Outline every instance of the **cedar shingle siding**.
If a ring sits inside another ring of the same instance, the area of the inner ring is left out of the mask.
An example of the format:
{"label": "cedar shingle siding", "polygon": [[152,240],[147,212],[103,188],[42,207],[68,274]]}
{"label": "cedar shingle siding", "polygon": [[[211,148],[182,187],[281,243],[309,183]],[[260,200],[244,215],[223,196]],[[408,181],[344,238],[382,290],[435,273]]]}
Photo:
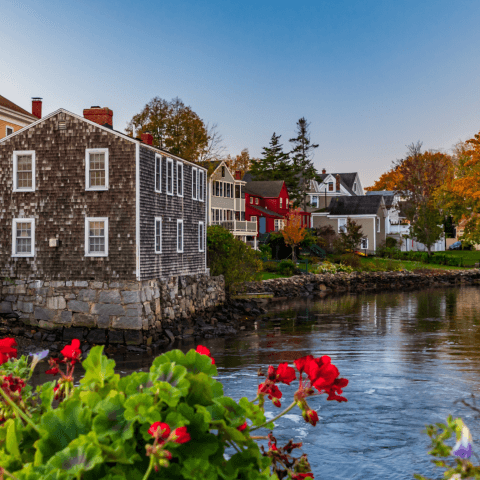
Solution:
{"label": "cedar shingle siding", "polygon": [[[198,244],[198,226],[200,221],[205,222],[205,201],[192,200],[192,164],[183,161],[183,176],[184,184],[183,198],[177,195],[177,159],[173,157],[174,173],[174,183],[173,196],[167,195],[166,174],[166,153],[162,159],[161,193],[155,192],[155,150],[140,146],[140,226],[141,248],[140,261],[141,279],[164,278],[175,275],[185,275],[205,273],[205,253],[199,253]],[[162,217],[163,222],[162,243],[162,254],[155,254],[155,217]],[[184,219],[184,253],[177,253],[177,219]],[[206,194],[204,189],[203,199]]]}

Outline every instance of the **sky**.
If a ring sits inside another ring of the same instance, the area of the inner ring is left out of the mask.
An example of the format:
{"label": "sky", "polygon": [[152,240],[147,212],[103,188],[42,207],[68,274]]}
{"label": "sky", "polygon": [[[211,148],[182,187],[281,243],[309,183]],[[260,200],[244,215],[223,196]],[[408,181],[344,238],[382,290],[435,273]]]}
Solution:
{"label": "sky", "polygon": [[178,96],[208,124],[217,124],[228,153],[235,155],[247,147],[251,155],[258,158],[275,131],[288,151],[298,118],[304,117],[310,122],[311,140],[319,144],[314,157],[315,166],[333,173],[358,171],[364,187],[371,185],[395,160],[403,157],[409,144],[421,140],[425,148],[447,151],[458,141],[470,138],[480,131],[480,2],[476,0],[353,0],[255,1],[231,2],[223,0],[127,1],[20,1],[0,0],[0,94],[30,111],[32,97],[43,97],[43,114],[62,108],[80,114],[93,104],[113,109],[114,128],[123,132],[128,121],[156,96],[169,100]]}

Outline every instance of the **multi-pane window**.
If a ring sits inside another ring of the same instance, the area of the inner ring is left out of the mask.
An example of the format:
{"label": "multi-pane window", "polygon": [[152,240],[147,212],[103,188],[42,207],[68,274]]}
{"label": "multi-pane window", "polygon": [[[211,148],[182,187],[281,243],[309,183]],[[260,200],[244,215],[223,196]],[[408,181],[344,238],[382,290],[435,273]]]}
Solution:
{"label": "multi-pane window", "polygon": [[198,181],[197,176],[197,168],[192,167],[192,199],[196,200],[197,198]]}
{"label": "multi-pane window", "polygon": [[202,201],[203,203],[204,199],[205,177],[205,171],[201,170],[200,169],[198,173],[199,175],[199,191],[198,200]]}
{"label": "multi-pane window", "polygon": [[368,239],[367,237],[363,237],[361,240],[361,249],[366,249],[364,250],[368,249]]}
{"label": "multi-pane window", "polygon": [[183,231],[183,220],[181,219],[177,219],[177,253],[183,253],[184,244]]}
{"label": "multi-pane window", "polygon": [[108,149],[86,149],[86,190],[108,190]]}
{"label": "multi-pane window", "polygon": [[162,218],[160,217],[155,217],[155,253],[162,253]]}
{"label": "multi-pane window", "polygon": [[318,207],[318,196],[312,196],[312,200],[311,202],[313,207]]}
{"label": "multi-pane window", "polygon": [[275,219],[274,222],[274,229],[275,231],[279,231],[283,229],[284,225],[284,221],[281,219]]}
{"label": "multi-pane window", "polygon": [[160,155],[156,155],[155,158],[155,191],[161,193],[162,189],[161,188],[161,184],[162,164],[162,158]]}
{"label": "multi-pane window", "polygon": [[169,195],[173,195],[174,183],[173,159],[167,159],[167,194]]}
{"label": "multi-pane window", "polygon": [[205,248],[205,241],[204,226],[204,222],[199,222],[198,233],[199,237],[198,238],[198,244],[199,252],[204,252]]}
{"label": "multi-pane window", "polygon": [[85,221],[85,255],[94,257],[101,256],[108,256],[108,218],[89,218],[87,217]]}
{"label": "multi-pane window", "polygon": [[35,151],[15,151],[13,154],[13,162],[14,180],[13,191],[35,191]]}
{"label": "multi-pane window", "polygon": [[183,197],[183,163],[181,162],[177,162],[177,194],[179,197]]}
{"label": "multi-pane window", "polygon": [[12,245],[12,256],[21,257],[34,257],[35,235],[35,220],[30,218],[28,219],[14,219],[12,227],[13,232]]}
{"label": "multi-pane window", "polygon": [[257,221],[257,216],[251,216],[250,221],[258,222]]}
{"label": "multi-pane window", "polygon": [[328,191],[334,191],[334,184],[333,182],[329,182],[328,185]]}

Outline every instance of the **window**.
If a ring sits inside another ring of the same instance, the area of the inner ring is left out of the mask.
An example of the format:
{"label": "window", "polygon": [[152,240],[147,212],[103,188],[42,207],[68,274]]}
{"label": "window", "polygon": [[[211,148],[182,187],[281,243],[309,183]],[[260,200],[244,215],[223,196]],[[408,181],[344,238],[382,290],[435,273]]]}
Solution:
{"label": "window", "polygon": [[13,169],[14,173],[13,178],[13,192],[29,191],[35,191],[35,151],[13,151]]}
{"label": "window", "polygon": [[283,198],[280,197],[280,208],[283,208]]}
{"label": "window", "polygon": [[199,201],[204,201],[204,197],[205,177],[205,171],[201,170],[199,170],[199,192],[198,197]]}
{"label": "window", "polygon": [[221,168],[222,173],[222,177],[226,177],[225,176],[226,171],[225,166],[222,166],[222,170]]}
{"label": "window", "polygon": [[216,214],[215,218],[217,222],[220,221],[220,210],[218,209],[216,209]]}
{"label": "window", "polygon": [[380,232],[381,230],[381,225],[380,218],[378,217],[376,217],[376,220],[377,232]]}
{"label": "window", "polygon": [[329,182],[328,185],[328,191],[334,191],[334,184],[333,182]]}
{"label": "window", "polygon": [[174,183],[174,179],[173,160],[169,158],[167,158],[167,194],[169,195],[173,195]]}
{"label": "window", "polygon": [[250,204],[253,204],[253,197],[250,197]]}
{"label": "window", "polygon": [[[198,180],[197,173],[197,168],[193,167],[192,168],[192,199],[196,200],[197,198],[197,178]],[[212,193],[215,195],[215,192]]]}
{"label": "window", "polygon": [[339,218],[338,221],[338,232],[344,232],[346,231],[346,227],[347,219],[345,218]]}
{"label": "window", "polygon": [[259,203],[259,199],[257,198],[255,198],[255,204],[258,205]]}
{"label": "window", "polygon": [[251,216],[250,221],[257,222],[257,216]]}
{"label": "window", "polygon": [[282,222],[283,224],[282,220],[278,219],[275,219],[274,222],[274,230],[276,231],[280,231],[283,227]]}
{"label": "window", "polygon": [[289,200],[287,197],[286,202],[286,208],[288,208]]}
{"label": "window", "polygon": [[312,196],[312,198],[311,202],[313,207],[318,207],[318,196]]}
{"label": "window", "polygon": [[161,193],[161,174],[162,158],[160,155],[156,155],[155,158],[155,191],[159,193]]}
{"label": "window", "polygon": [[162,253],[162,218],[160,217],[155,217],[155,253],[158,254]]}
{"label": "window", "polygon": [[14,133],[14,131],[13,127],[9,126],[6,126],[6,136],[8,136]]}
{"label": "window", "polygon": [[23,218],[21,219],[13,219],[12,228],[12,257],[35,257],[35,220],[31,218]]}
{"label": "window", "polygon": [[108,168],[109,153],[108,149],[104,148],[100,149],[86,149],[86,190],[108,190],[108,174],[109,166]]}
{"label": "window", "polygon": [[223,182],[219,182],[220,186],[220,195],[218,196],[223,197]]}
{"label": "window", "polygon": [[204,252],[205,250],[205,243],[204,226],[204,222],[199,222],[198,233],[199,237],[198,238],[198,244],[199,252]]}
{"label": "window", "polygon": [[103,257],[108,256],[108,218],[87,218],[85,220],[85,256],[98,257]]}
{"label": "window", "polygon": [[228,184],[227,182],[226,186],[227,190],[227,195],[226,195],[229,199],[231,196],[231,184]]}
{"label": "window", "polygon": [[182,197],[183,197],[183,163],[181,162],[177,162],[177,196]]}
{"label": "window", "polygon": [[183,253],[183,249],[184,245],[183,246],[184,241],[183,236],[183,220],[181,219],[177,219],[177,253]]}
{"label": "window", "polygon": [[367,237],[363,237],[361,240],[361,249],[366,249],[364,250],[368,249],[368,239]]}
{"label": "window", "polygon": [[356,194],[357,189],[357,185],[356,182],[354,182],[353,186],[353,190]]}
{"label": "window", "polygon": [[215,195],[218,196],[220,195],[220,188],[219,183],[217,180],[215,183]]}

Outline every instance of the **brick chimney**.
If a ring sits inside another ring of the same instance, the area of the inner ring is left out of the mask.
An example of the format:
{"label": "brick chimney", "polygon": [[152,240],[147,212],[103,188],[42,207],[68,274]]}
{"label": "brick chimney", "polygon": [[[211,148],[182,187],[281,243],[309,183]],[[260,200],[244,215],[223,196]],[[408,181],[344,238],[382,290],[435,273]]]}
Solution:
{"label": "brick chimney", "polygon": [[326,174],[326,170],[324,167],[322,170],[322,174]]}
{"label": "brick chimney", "polygon": [[241,172],[242,171],[239,170],[235,171],[235,180],[241,180]]}
{"label": "brick chimney", "polygon": [[32,115],[40,119],[42,118],[42,98],[37,97],[33,97],[32,100]]}
{"label": "brick chimney", "polygon": [[341,182],[340,176],[338,173],[336,176],[336,191],[339,192],[340,192],[340,188]]}
{"label": "brick chimney", "polygon": [[84,118],[94,122],[105,127],[113,129],[113,111],[106,107],[102,108],[98,106],[93,106],[88,109],[84,109],[83,112]]}
{"label": "brick chimney", "polygon": [[151,133],[147,132],[143,133],[142,132],[141,138],[142,142],[148,145],[153,145],[153,136]]}

